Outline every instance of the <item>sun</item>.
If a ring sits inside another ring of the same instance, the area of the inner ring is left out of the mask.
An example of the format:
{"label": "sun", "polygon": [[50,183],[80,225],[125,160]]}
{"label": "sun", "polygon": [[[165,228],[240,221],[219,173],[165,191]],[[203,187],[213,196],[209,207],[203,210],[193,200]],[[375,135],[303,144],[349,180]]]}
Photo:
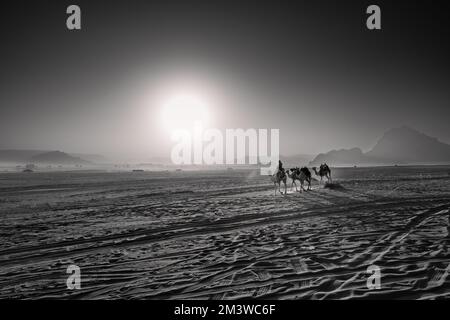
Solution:
{"label": "sun", "polygon": [[207,102],[198,95],[191,93],[180,93],[171,96],[163,103],[161,115],[161,122],[164,129],[170,132],[181,129],[192,129],[195,124],[199,123],[203,126],[208,125],[210,119],[210,115]]}

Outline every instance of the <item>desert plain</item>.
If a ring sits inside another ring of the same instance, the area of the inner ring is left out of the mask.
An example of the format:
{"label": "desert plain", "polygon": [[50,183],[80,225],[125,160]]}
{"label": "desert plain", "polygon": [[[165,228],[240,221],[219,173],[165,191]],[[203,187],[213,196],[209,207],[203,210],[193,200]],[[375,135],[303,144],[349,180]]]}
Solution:
{"label": "desert plain", "polygon": [[[296,192],[288,182],[288,195],[274,195],[274,188],[268,176],[260,176],[258,170],[236,170],[149,172],[66,171],[62,172],[0,173],[0,298],[37,299],[285,299],[434,299],[450,297],[450,229],[449,225],[450,191],[450,166],[400,166],[364,168],[332,168],[334,185],[328,186],[314,179],[311,191]],[[80,268],[81,289],[67,289],[67,267],[74,264]],[[368,267],[376,265],[380,271],[380,287],[374,289],[367,286],[369,276]]]}

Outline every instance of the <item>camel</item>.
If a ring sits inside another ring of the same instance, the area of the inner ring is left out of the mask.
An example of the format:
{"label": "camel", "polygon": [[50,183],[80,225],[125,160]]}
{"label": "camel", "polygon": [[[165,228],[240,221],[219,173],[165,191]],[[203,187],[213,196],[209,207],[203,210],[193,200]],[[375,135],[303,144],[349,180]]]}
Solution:
{"label": "camel", "polygon": [[331,171],[327,164],[325,163],[326,164],[321,164],[318,172],[316,167],[312,167],[313,170],[317,176],[320,176],[320,182],[322,182],[322,178],[325,176],[326,177],[328,182],[331,183],[332,181],[331,175]]}
{"label": "camel", "polygon": [[305,179],[308,183],[308,187],[307,190],[311,190],[311,184],[312,176],[310,171],[307,167],[303,167],[300,169],[300,173],[301,172],[305,175]]}
{"label": "camel", "polygon": [[278,170],[276,173],[270,176],[273,183],[274,183],[275,187],[275,194],[276,196],[277,186],[278,183],[278,191],[281,193],[279,194],[283,194],[281,191],[281,182],[285,183],[284,184],[285,190],[285,194],[287,194],[287,187],[286,182],[287,180],[286,175],[284,171]]}
{"label": "camel", "polygon": [[[292,179],[291,189],[294,184],[295,184],[295,188],[297,192],[297,185],[295,181],[295,180],[299,180],[301,186],[301,190],[305,191],[310,190],[311,190],[311,174],[309,170],[305,167],[304,167],[300,169],[297,166],[296,168],[292,168],[289,170],[287,172],[289,178]],[[305,180],[306,181],[308,182],[308,189],[305,190],[303,186]]]}
{"label": "camel", "polygon": [[292,180],[291,187],[291,191],[293,186],[295,183],[295,190],[298,191],[297,189],[297,185],[295,181],[295,180],[299,180],[299,177],[297,175],[297,168],[291,168],[286,171],[288,177]]}

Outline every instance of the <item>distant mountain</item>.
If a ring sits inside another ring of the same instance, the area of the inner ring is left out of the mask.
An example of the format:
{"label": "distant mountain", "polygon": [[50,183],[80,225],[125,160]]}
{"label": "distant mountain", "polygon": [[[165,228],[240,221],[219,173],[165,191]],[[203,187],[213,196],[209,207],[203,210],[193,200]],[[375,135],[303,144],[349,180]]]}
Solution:
{"label": "distant mountain", "polygon": [[301,166],[307,165],[310,161],[314,159],[314,155],[300,154],[296,154],[298,155],[290,155],[288,156],[280,155],[280,159],[286,167]]}
{"label": "distant mountain", "polygon": [[10,149],[6,150],[0,150],[0,162],[9,163],[25,163],[31,158],[37,155],[49,151],[37,150],[17,150]]}
{"label": "distant mountain", "polygon": [[361,149],[357,148],[350,149],[334,150],[324,154],[320,154],[311,161],[309,165],[317,165],[325,162],[333,166],[373,165],[412,164],[445,164],[450,163],[450,145],[441,142],[436,138],[428,136],[409,127],[403,126],[404,127],[395,128],[388,130],[371,150],[364,154]]}
{"label": "distant mountain", "polygon": [[[13,163],[18,164],[16,163],[23,164],[32,161],[34,157],[43,154],[53,152],[48,150],[24,150],[6,149],[4,150],[0,150],[0,163]],[[81,158],[81,160],[85,160],[89,162],[96,163],[105,163],[109,161],[103,155],[91,154],[66,154],[69,156],[75,158]]]}
{"label": "distant mountain", "polygon": [[86,164],[90,164],[90,162],[80,158],[71,156],[63,152],[59,151],[50,151],[52,152],[47,152],[36,155],[30,158],[28,162],[35,163],[48,164],[71,165],[80,164],[78,165]]}
{"label": "distant mountain", "polygon": [[387,131],[374,147],[373,149],[367,152],[367,156],[377,159],[384,160],[389,160],[393,162],[404,163],[441,163],[450,162],[450,145],[441,142],[436,138],[428,136],[409,127],[404,126],[399,128],[395,128]]}
{"label": "distant mountain", "polygon": [[[280,157],[279,157],[285,166],[289,167],[296,166],[300,166],[307,165],[314,157],[313,155],[299,154],[297,155],[288,155],[290,156],[280,155]],[[255,164],[260,162],[260,159],[257,157],[252,157],[246,156],[243,160],[245,164]],[[239,158],[235,158],[233,163],[237,163],[238,159]]]}
{"label": "distant mountain", "polygon": [[90,162],[100,164],[109,162],[111,160],[108,160],[105,156],[97,154],[86,154],[70,153],[69,155],[73,157],[80,158],[81,158]]}
{"label": "distant mountain", "polygon": [[364,154],[360,148],[353,148],[350,149],[333,150],[327,153],[322,153],[316,156],[310,163],[310,165],[319,165],[322,163],[327,163],[331,165],[348,166],[352,166],[356,164],[363,164],[368,165],[373,164],[373,160],[369,157]]}

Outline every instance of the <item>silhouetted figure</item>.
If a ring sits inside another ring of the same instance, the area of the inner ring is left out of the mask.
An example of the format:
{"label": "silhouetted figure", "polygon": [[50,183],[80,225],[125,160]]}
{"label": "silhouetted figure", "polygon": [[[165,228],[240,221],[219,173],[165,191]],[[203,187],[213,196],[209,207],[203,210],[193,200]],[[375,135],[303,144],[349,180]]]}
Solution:
{"label": "silhouetted figure", "polygon": [[312,168],[316,175],[319,176],[320,176],[321,181],[324,176],[327,178],[328,182],[332,183],[331,175],[331,171],[327,164],[325,163],[323,164],[321,164],[319,168],[319,170],[318,172],[316,167],[314,167]]}
{"label": "silhouetted figure", "polygon": [[[296,180],[300,181],[301,189],[300,191],[305,190],[303,186],[305,180],[306,181],[308,182],[308,189],[306,190],[310,190],[311,178],[311,174],[307,168],[298,169],[300,168],[296,167],[294,168],[288,169],[286,172],[288,176],[292,181],[291,188],[292,190],[292,187],[295,183],[295,190],[298,191],[297,188]],[[308,172],[307,174],[304,169],[308,170],[306,171]],[[309,177],[308,179],[308,174],[309,172]]]}
{"label": "silhouetted figure", "polygon": [[312,175],[310,171],[307,167],[303,167],[300,169],[300,173],[301,172],[305,175],[306,179],[306,180],[308,183],[308,189],[306,190],[311,190],[311,185]]}
{"label": "silhouetted figure", "polygon": [[281,182],[283,182],[285,189],[285,194],[287,194],[287,188],[286,181],[287,179],[284,170],[282,171],[278,170],[275,174],[271,175],[270,177],[275,186],[275,194],[276,196],[277,186],[278,183],[278,191],[281,193],[279,194],[283,194],[281,191]]}
{"label": "silhouetted figure", "polygon": [[311,175],[312,176],[310,171],[307,167],[303,167],[299,170],[302,171],[304,173],[307,178],[311,179]]}

